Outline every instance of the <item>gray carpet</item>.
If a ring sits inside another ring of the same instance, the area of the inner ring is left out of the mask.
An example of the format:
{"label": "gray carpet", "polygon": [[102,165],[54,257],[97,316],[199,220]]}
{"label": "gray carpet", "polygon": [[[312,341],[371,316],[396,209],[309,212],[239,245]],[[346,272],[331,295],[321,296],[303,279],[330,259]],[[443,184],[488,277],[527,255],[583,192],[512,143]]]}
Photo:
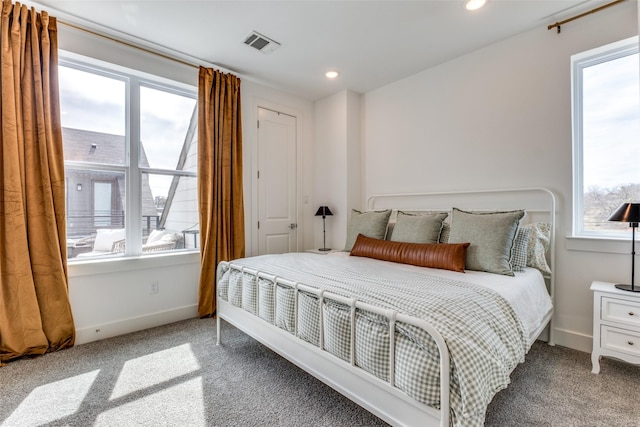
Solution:
{"label": "gray carpet", "polygon": [[[36,358],[15,361],[0,369],[0,426],[276,426],[385,426],[383,422],[247,336],[223,322],[223,346],[215,346],[215,321],[193,319],[115,338],[87,344]],[[537,342],[527,356],[527,361],[515,370],[509,388],[497,394],[489,408],[486,423],[490,426],[640,426],[640,407],[637,396],[640,391],[640,368],[607,359],[603,360],[601,374],[593,376],[588,354],[560,347],[553,347]]]}

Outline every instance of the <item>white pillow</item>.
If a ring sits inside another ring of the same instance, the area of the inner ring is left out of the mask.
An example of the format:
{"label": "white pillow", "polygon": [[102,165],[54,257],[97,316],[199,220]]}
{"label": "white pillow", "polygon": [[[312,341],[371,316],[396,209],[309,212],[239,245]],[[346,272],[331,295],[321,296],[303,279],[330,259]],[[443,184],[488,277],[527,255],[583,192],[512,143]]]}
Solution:
{"label": "white pillow", "polygon": [[94,243],[93,251],[111,252],[113,244],[116,241],[125,239],[125,229],[98,229]]}
{"label": "white pillow", "polygon": [[173,242],[178,240],[180,236],[176,233],[168,233],[164,235],[163,235],[160,240],[164,242]]}
{"label": "white pillow", "polygon": [[152,230],[148,237],[148,238],[146,242],[148,244],[153,243],[160,240],[162,237],[166,235],[167,231],[165,230]]}

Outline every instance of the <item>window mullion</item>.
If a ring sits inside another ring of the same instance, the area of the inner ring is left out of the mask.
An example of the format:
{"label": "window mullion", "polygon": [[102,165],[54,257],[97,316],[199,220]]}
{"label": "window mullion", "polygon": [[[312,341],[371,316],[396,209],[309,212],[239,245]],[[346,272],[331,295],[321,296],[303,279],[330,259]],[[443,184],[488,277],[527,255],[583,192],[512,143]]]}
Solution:
{"label": "window mullion", "polygon": [[142,240],[141,219],[142,215],[141,200],[141,175],[139,165],[140,141],[140,88],[138,79],[132,76],[129,80],[127,106],[127,136],[128,158],[129,164],[127,182],[127,216],[126,220],[127,226],[127,238],[126,251],[128,255],[140,255],[142,252]]}
{"label": "window mullion", "polygon": [[175,176],[196,177],[198,173],[194,172],[181,170],[177,170],[163,169],[143,167],[139,167],[139,173],[145,173],[163,175]]}

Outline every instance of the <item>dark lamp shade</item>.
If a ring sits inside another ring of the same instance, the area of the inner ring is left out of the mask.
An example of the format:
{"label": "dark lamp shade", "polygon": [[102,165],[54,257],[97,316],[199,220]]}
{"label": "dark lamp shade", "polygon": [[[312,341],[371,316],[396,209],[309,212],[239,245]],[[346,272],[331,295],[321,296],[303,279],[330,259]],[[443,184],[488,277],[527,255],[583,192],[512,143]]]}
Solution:
{"label": "dark lamp shade", "polygon": [[608,221],[626,222],[631,223],[636,223],[640,222],[640,203],[623,203],[608,219]]}
{"label": "dark lamp shade", "polygon": [[320,206],[314,216],[331,216],[333,215],[329,207],[325,206]]}

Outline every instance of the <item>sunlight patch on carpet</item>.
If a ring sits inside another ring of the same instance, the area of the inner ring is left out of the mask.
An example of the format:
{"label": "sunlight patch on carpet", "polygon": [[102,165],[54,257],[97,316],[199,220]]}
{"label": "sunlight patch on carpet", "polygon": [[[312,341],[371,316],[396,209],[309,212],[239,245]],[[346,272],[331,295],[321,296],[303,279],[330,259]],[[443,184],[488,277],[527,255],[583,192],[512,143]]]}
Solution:
{"label": "sunlight patch on carpet", "polygon": [[90,372],[40,386],[36,388],[23,400],[19,406],[5,421],[1,426],[12,426],[41,425],[56,421],[56,420],[76,413],[79,409],[96,378],[100,370],[95,370]]}
{"label": "sunlight patch on carpet", "polygon": [[179,346],[140,357],[125,362],[119,376],[111,396],[109,400],[113,400],[129,394],[144,390],[198,370],[200,366],[191,348],[191,344],[185,344]]}
{"label": "sunlight patch on carpet", "polygon": [[108,427],[130,425],[161,426],[173,426],[206,427],[206,421],[203,400],[203,393],[202,378],[198,377],[179,384],[105,411],[98,416],[92,427]]}

